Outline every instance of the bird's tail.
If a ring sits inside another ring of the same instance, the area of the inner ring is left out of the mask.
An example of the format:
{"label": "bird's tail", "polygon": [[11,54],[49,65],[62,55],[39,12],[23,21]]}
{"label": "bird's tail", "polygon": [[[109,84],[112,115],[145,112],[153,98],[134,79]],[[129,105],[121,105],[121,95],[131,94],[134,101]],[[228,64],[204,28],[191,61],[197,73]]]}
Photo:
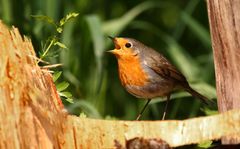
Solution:
{"label": "bird's tail", "polygon": [[201,94],[193,89],[189,86],[186,88],[185,89],[186,91],[190,93],[193,97],[195,97],[199,99],[205,104],[207,105],[211,105],[213,101]]}

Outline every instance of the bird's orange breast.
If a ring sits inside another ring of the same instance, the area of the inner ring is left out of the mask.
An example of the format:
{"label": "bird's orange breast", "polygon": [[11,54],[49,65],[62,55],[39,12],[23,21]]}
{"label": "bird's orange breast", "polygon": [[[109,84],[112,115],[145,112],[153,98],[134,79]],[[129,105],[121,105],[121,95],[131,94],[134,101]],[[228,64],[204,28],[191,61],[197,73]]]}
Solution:
{"label": "bird's orange breast", "polygon": [[141,66],[140,60],[138,56],[126,56],[118,59],[118,63],[119,75],[122,85],[124,86],[128,85],[143,86],[147,83],[147,78],[148,78],[146,73]]}

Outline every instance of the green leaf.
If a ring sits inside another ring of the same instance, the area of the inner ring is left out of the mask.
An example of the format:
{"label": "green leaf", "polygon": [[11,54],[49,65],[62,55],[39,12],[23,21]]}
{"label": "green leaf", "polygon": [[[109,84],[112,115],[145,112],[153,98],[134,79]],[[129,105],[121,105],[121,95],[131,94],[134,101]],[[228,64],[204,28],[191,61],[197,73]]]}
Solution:
{"label": "green leaf", "polygon": [[[182,37],[186,27],[186,25],[184,21],[178,21],[178,23],[175,28],[173,32],[173,35],[174,39],[178,40]],[[193,1],[188,1],[188,2],[184,9],[184,12],[188,14],[188,15],[192,15],[192,14],[198,5],[201,0],[191,0]]]}
{"label": "green leaf", "polygon": [[72,103],[69,107],[68,105],[68,111],[71,112],[75,111],[76,109],[80,108],[82,112],[86,113],[89,117],[94,118],[102,118],[96,107],[89,102],[85,100],[78,100],[78,101],[73,104]]}
{"label": "green leaf", "polygon": [[93,39],[94,49],[95,56],[99,62],[101,58],[104,51],[105,44],[104,39],[104,35],[102,31],[101,30],[101,22],[99,17],[95,15],[92,15],[87,17],[86,16],[86,20],[88,24],[92,38]]}
{"label": "green leaf", "polygon": [[118,120],[118,118],[110,115],[107,115],[107,117],[106,115],[104,119],[107,120]]}
{"label": "green leaf", "polygon": [[54,45],[56,45],[60,47],[60,48],[67,49],[66,45],[60,42],[55,42]]}
{"label": "green leaf", "polygon": [[72,96],[73,95],[69,92],[59,92],[59,95],[66,98],[71,98]]}
{"label": "green leaf", "polygon": [[209,49],[211,49],[211,42],[210,35],[209,31],[205,30],[207,29],[205,28],[198,22],[186,13],[184,12],[182,12],[181,17],[184,23],[186,23],[193,33],[195,33],[196,37],[198,37],[203,44],[203,45]]}
{"label": "green leaf", "polygon": [[206,96],[210,99],[218,97],[216,95],[216,91],[215,87],[209,84],[203,82],[193,83],[190,82],[191,87],[196,90],[202,94]]}
{"label": "green leaf", "polygon": [[60,20],[59,25],[60,26],[62,26],[66,23],[71,19],[76,17],[80,14],[78,13],[70,13],[68,14],[63,18]]}
{"label": "green leaf", "polygon": [[[82,46],[78,45],[77,48],[75,45],[76,41],[77,41],[75,37],[73,36],[76,28],[75,28],[77,23],[75,20],[74,22],[68,23],[64,25],[64,29],[61,35],[61,43],[64,43],[68,46],[66,47],[70,47],[73,49],[66,51],[67,50],[62,50],[60,54],[60,59],[59,59],[64,65],[67,68],[73,68],[72,62],[74,61],[78,61],[79,59],[79,52],[84,50],[91,51],[87,48],[81,48],[81,50],[77,50],[77,49]],[[78,63],[73,67],[78,67],[76,66],[80,64]],[[71,84],[77,83],[75,82],[71,82]],[[66,70],[65,70],[64,75],[66,78],[65,74]],[[83,37],[79,35],[78,37]],[[84,40],[86,37],[85,35]],[[86,43],[82,44],[85,45]],[[72,69],[70,70],[73,71]],[[82,61],[82,58],[81,59]]]}
{"label": "green leaf", "polygon": [[65,100],[69,102],[70,103],[74,103],[72,98],[66,98]]}
{"label": "green leaf", "polygon": [[169,36],[164,36],[165,40],[168,46],[167,52],[168,51],[170,56],[175,63],[178,67],[188,79],[189,80],[195,80],[195,79],[199,77],[197,77],[199,73],[199,70],[196,61],[194,61],[192,57],[188,54],[178,42],[171,37]]}
{"label": "green leaf", "polygon": [[218,110],[214,110],[207,108],[209,107],[203,107],[205,108],[201,108],[201,112],[202,110],[206,115],[210,116],[211,115],[215,115],[219,113]]}
{"label": "green leaf", "polygon": [[31,15],[32,17],[46,22],[54,26],[55,27],[57,27],[57,25],[52,18],[51,18],[47,16],[41,15]]}
{"label": "green leaf", "polygon": [[54,82],[57,81],[60,76],[61,76],[62,72],[63,71],[58,71],[54,72],[53,76],[53,80]]}
{"label": "green leaf", "polygon": [[57,27],[57,29],[56,29],[58,33],[62,33],[63,29],[62,27]]}
{"label": "green leaf", "polygon": [[203,148],[210,148],[212,143],[212,141],[210,140],[206,141],[203,142],[198,144],[198,147]]}
{"label": "green leaf", "polygon": [[69,83],[65,81],[63,82],[62,82],[56,85],[58,91],[60,92],[66,89],[69,85]]}
{"label": "green leaf", "polygon": [[95,84],[93,88],[95,89],[94,94],[98,92],[98,88],[99,88],[101,84],[101,80],[103,76],[102,76],[103,71],[102,67],[103,67],[102,61],[102,57],[104,52],[105,46],[105,38],[103,33],[101,29],[101,25],[102,25],[99,17],[95,15],[91,15],[91,16],[86,17],[86,20],[90,30],[91,36],[93,40],[94,49],[95,59],[96,57],[97,68],[93,75],[95,75],[95,79],[92,81],[96,80]]}
{"label": "green leaf", "polygon": [[74,103],[72,97],[71,99],[72,95],[70,92],[59,92],[58,90],[58,93],[60,97],[64,97],[64,99],[70,103]]}
{"label": "green leaf", "polygon": [[165,3],[161,3],[152,1],[146,1],[148,2],[144,2],[138,5],[126,13],[120,18],[109,21],[104,23],[102,27],[103,32],[107,34],[108,35],[112,35],[114,36],[118,34],[134,19],[140,14],[145,11],[152,8],[162,6],[164,6]]}
{"label": "green leaf", "polygon": [[1,3],[2,7],[1,5],[1,19],[4,20],[5,23],[9,23],[12,22],[13,18],[14,20],[13,15],[12,17],[14,11],[13,10],[14,8],[12,6],[12,2],[8,0],[2,0]]}
{"label": "green leaf", "polygon": [[79,116],[81,118],[87,118],[87,115],[83,112],[81,112]]}

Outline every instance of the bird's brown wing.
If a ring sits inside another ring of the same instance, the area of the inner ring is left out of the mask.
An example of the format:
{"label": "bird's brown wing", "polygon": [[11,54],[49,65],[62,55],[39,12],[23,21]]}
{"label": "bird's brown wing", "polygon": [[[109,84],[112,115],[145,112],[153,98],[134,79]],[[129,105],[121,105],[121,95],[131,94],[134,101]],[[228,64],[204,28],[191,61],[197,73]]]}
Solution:
{"label": "bird's brown wing", "polygon": [[173,81],[183,88],[193,96],[202,100],[205,104],[211,105],[214,103],[206,97],[196,91],[190,87],[186,79],[181,72],[177,70],[175,66],[174,66],[164,57],[159,53],[155,52],[157,51],[149,50],[149,53],[151,54],[146,55],[145,59],[147,66],[160,76],[163,78]]}
{"label": "bird's brown wing", "polygon": [[149,56],[147,62],[147,66],[150,68],[155,72],[162,77],[166,79],[171,80],[182,85],[188,85],[186,78],[184,77],[182,73],[177,70],[166,58],[159,54],[153,56]]}

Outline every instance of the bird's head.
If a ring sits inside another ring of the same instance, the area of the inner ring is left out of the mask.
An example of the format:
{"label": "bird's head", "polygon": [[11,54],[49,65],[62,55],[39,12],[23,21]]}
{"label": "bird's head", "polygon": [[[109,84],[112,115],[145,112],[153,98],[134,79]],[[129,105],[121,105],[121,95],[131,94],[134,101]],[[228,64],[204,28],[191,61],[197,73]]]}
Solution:
{"label": "bird's head", "polygon": [[145,48],[142,46],[144,46],[143,44],[136,40],[131,38],[115,37],[111,37],[109,36],[110,39],[114,42],[115,48],[114,50],[107,51],[113,54],[118,58],[130,57],[139,55],[141,48]]}

